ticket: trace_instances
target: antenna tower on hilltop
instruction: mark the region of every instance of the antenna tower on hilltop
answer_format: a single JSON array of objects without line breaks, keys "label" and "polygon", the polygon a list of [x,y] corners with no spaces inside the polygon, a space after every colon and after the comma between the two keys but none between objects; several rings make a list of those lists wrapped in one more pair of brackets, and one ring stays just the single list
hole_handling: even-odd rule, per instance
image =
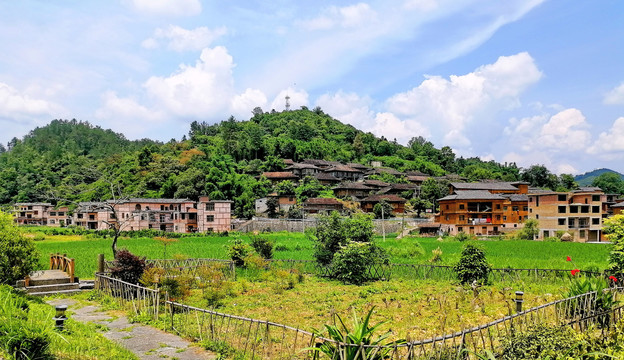
[{"label": "antenna tower on hilltop", "polygon": [[290,101],[289,103],[290,98],[288,94],[285,97],[285,111],[290,111]]}]

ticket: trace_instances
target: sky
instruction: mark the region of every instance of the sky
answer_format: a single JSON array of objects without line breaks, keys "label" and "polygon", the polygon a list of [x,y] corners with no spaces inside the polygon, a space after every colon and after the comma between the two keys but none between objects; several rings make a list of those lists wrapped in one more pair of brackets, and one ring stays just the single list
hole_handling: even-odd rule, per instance
[{"label": "sky", "polygon": [[0,0],[0,143],[4,144],[56,119],[78,119],[125,134],[128,139],[148,138],[165,141],[187,135],[191,121],[220,122],[232,115],[239,120],[248,120],[254,107],[283,111],[287,94],[292,108],[320,106],[326,114],[367,132],[406,144],[412,137],[423,136],[437,147],[450,146],[457,156],[477,156],[487,161],[513,162],[522,167],[541,163],[556,173],[578,174],[602,167],[624,172],[624,4],[621,0],[493,0],[217,1],[200,0],[22,1]]}]

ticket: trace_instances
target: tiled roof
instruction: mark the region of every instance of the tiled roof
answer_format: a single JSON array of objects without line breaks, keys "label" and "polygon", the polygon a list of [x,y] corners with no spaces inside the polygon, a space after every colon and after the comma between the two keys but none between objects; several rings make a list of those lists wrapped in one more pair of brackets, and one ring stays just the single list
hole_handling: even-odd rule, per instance
[{"label": "tiled roof", "polygon": [[390,203],[403,203],[407,202],[407,200],[397,195],[389,194],[387,195],[373,195],[369,196],[362,200],[362,202],[379,202],[383,200]]},{"label": "tiled roof", "polygon": [[392,168],[382,167],[378,167],[380,168],[376,168],[370,171],[368,174],[380,174],[385,173],[397,176],[401,176],[405,174],[397,170]]},{"label": "tiled roof", "polygon": [[[121,203],[145,203],[168,204],[175,204],[179,203],[192,202],[191,200],[187,199],[170,199],[148,198],[130,198],[130,199],[119,201],[116,202]],[[112,200],[107,200],[108,203],[113,203],[116,201]]]},{"label": "tiled roof", "polygon": [[306,206],[307,205],[341,205],[343,204],[334,198],[310,198],[305,201]]},{"label": "tiled roof", "polygon": [[431,176],[423,175],[408,175],[407,178],[408,181],[415,182],[423,182],[429,178]]},{"label": "tiled roof", "polygon": [[419,171],[407,171],[404,173],[408,176],[422,176],[429,177],[430,175],[424,173]]},{"label": "tiled roof", "polygon": [[509,182],[486,182],[470,183],[454,182],[450,185],[459,190],[518,190],[518,188],[514,186]]},{"label": "tiled roof", "polygon": [[321,169],[312,164],[302,163],[293,163],[293,164],[287,167],[286,170],[295,169],[316,169],[320,170]]},{"label": "tiled roof", "polygon": [[34,203],[15,203],[15,206],[52,206],[52,204],[50,203],[36,202],[32,202]]},{"label": "tiled roof", "polygon": [[602,192],[602,189],[598,187],[581,187],[578,189],[573,191],[574,193],[587,192]]},{"label": "tiled roof", "polygon": [[364,184],[360,182],[350,182],[348,183],[344,183],[334,187],[334,190],[339,189],[360,190],[374,190],[374,188],[367,186]]},{"label": "tiled roof", "polygon": [[619,207],[624,207],[624,201],[622,202],[620,202],[610,206],[613,208],[614,207],[621,208]]},{"label": "tiled roof", "polygon": [[498,194],[493,194],[486,190],[458,190],[453,194],[449,195],[438,200],[438,201],[451,200],[503,200],[506,198]]},{"label": "tiled roof", "polygon": [[323,171],[328,172],[336,171],[340,172],[347,172],[362,173],[362,171],[345,165],[337,165],[328,168]]},{"label": "tiled roof", "polygon": [[317,180],[330,181],[340,182],[341,180],[331,174],[322,172],[314,174],[314,176]]},{"label": "tiled roof", "polygon": [[371,169],[370,167],[362,164],[356,163],[347,163],[346,165],[353,168],[363,170],[367,170]]},{"label": "tiled roof", "polygon": [[526,194],[511,194],[509,197],[509,199],[513,202],[528,202],[528,195]]},{"label": "tiled roof", "polygon": [[281,178],[288,179],[293,179],[298,178],[297,176],[290,172],[265,172],[261,174],[268,179],[277,179]]},{"label": "tiled roof", "polygon": [[384,182],[380,180],[374,180],[366,179],[368,180],[364,180],[363,183],[368,186],[377,187],[381,188],[382,187],[386,187],[390,185],[389,183]]}]

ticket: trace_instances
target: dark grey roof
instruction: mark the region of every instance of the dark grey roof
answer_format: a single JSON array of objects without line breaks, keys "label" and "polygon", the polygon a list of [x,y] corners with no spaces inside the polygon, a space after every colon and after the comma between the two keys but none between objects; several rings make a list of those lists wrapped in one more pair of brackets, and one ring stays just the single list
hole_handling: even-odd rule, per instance
[{"label": "dark grey roof", "polygon": [[450,185],[459,190],[497,190],[501,191],[506,190],[518,190],[518,188],[509,182],[486,182],[470,183],[454,182]]},{"label": "dark grey roof", "polygon": [[[145,203],[170,204],[174,204],[188,202],[192,202],[191,200],[187,199],[171,199],[149,198],[129,198],[129,199],[121,201],[118,202],[121,203]],[[110,203],[115,202],[112,200],[108,200],[106,201]]]},{"label": "dark grey roof", "polygon": [[304,163],[295,163],[291,165],[287,167],[286,166],[286,170],[299,169],[316,169],[320,171],[321,169],[316,166],[312,164]]},{"label": "dark grey roof", "polygon": [[339,189],[344,189],[365,190],[374,190],[374,188],[367,186],[360,182],[352,182],[348,183],[344,183],[337,186],[333,188],[334,190]]},{"label": "dark grey roof", "polygon": [[591,192],[602,191],[602,189],[598,187],[580,187],[580,188],[573,191],[574,193],[587,192]]},{"label": "dark grey roof", "polygon": [[341,180],[333,175],[328,173],[321,172],[319,173],[314,174],[314,177],[318,180],[331,181],[340,182]]},{"label": "dark grey roof", "polygon": [[438,200],[438,201],[449,200],[503,200],[506,198],[499,194],[493,194],[486,190],[467,190],[463,191],[459,190],[453,194],[449,195]]},{"label": "dark grey roof", "polygon": [[528,195],[526,194],[511,194],[508,198],[513,202],[528,202]]},{"label": "dark grey roof", "polygon": [[614,207],[624,207],[624,201],[622,202],[620,202],[610,206],[613,208]]},{"label": "dark grey roof", "polygon": [[15,206],[52,206],[52,204],[50,203],[37,202],[33,202],[31,203],[15,203]]}]

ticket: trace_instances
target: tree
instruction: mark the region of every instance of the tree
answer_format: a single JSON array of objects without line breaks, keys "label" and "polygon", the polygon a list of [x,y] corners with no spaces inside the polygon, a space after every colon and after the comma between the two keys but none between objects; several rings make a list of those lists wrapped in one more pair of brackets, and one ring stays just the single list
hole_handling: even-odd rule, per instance
[{"label": "tree", "polygon": [[428,200],[418,197],[419,198],[414,198],[409,201],[414,210],[415,212],[416,210],[417,217],[421,217],[422,212],[426,210],[427,209],[432,207],[432,203]]},{"label": "tree", "polygon": [[23,279],[35,269],[38,263],[39,256],[32,240],[24,236],[15,222],[11,214],[0,211],[0,284],[15,285],[17,280]]},{"label": "tree", "polygon": [[381,201],[374,205],[373,210],[376,219],[382,219],[382,218],[386,219],[393,216],[393,207],[389,203],[384,200],[381,200]]},{"label": "tree", "polygon": [[315,244],[315,250],[313,256],[320,265],[325,266],[329,265],[333,259],[334,255],[341,247],[346,245],[347,241],[345,230],[342,224],[343,220],[338,212],[334,211],[328,216],[321,216],[318,221],[315,231],[315,235],[316,239]]},{"label": "tree", "polygon": [[324,191],[324,186],[316,178],[309,176],[305,176],[301,181],[299,185],[295,190],[295,193],[299,202],[303,203],[309,198],[314,198],[318,196],[323,189]]},{"label": "tree", "polygon": [[569,191],[574,190],[578,188],[578,185],[571,174],[561,174],[559,177],[559,181],[561,185],[565,190],[565,191]]},{"label": "tree", "polygon": [[612,242],[609,258],[609,266],[608,273],[615,277],[620,281],[624,281],[624,215],[619,214],[604,220],[604,231],[608,240]]},{"label": "tree", "polygon": [[521,179],[524,181],[529,182],[531,186],[543,188],[548,188],[552,190],[556,189],[558,182],[558,178],[553,174],[543,165],[533,165],[527,169],[523,169],[521,173]]},{"label": "tree", "polygon": [[601,188],[605,193],[620,194],[624,194],[624,181],[619,174],[612,172],[606,172],[601,174],[593,180],[592,185]]},{"label": "tree", "polygon": [[269,197],[271,198],[268,198],[266,203],[267,207],[267,211],[269,218],[277,218],[279,214],[279,205],[278,198],[274,197]]},{"label": "tree", "polygon": [[535,239],[539,234],[540,229],[539,228],[539,221],[536,219],[528,219],[524,221],[524,225],[523,229],[519,231],[519,233],[518,237],[521,239],[528,240],[535,240]]},{"label": "tree", "polygon": [[487,262],[485,252],[481,247],[471,243],[467,243],[464,247],[460,256],[460,260],[458,262],[453,268],[460,282],[465,285],[475,282],[482,285],[487,283],[489,274],[491,271],[491,267]]}]

